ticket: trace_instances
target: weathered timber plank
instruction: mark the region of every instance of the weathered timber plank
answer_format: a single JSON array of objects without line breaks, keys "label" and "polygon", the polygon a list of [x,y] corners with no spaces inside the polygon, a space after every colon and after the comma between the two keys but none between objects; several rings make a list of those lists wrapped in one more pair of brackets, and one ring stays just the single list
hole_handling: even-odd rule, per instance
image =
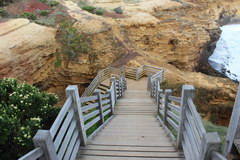
[{"label": "weathered timber plank", "polygon": [[80,150],[79,154],[82,155],[88,155],[105,156],[111,156],[122,157],[120,156],[129,157],[129,158],[132,157],[151,158],[167,158],[165,157],[174,158],[180,158],[185,156],[181,153],[175,152],[147,152],[141,151],[143,152],[125,151],[112,151],[94,150]]},{"label": "weathered timber plank", "polygon": [[184,160],[184,158],[150,158],[134,157],[128,158],[130,157],[122,157],[106,156],[95,156],[87,155],[81,156],[81,154],[78,160],[144,160],[142,159],[147,160]]},{"label": "weathered timber plank", "polygon": [[101,150],[118,151],[142,151],[159,152],[175,152],[177,151],[175,147],[169,146],[158,147],[154,147],[148,146],[149,147],[141,146],[124,146],[108,145],[92,145],[90,144],[85,147],[81,147],[80,149],[85,150]]}]

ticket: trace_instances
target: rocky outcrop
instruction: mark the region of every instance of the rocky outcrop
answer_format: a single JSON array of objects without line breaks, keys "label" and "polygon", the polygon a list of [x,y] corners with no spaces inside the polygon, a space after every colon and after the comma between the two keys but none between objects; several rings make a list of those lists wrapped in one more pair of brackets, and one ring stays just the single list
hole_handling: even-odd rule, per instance
[{"label": "rocky outcrop", "polygon": [[0,23],[0,63],[0,77],[14,77],[20,80],[24,80],[30,83],[33,83],[37,81],[42,81],[48,78],[48,74],[52,67],[52,63],[54,60],[53,54],[59,46],[58,45],[55,38],[56,29],[46,27],[38,25],[34,23],[30,23],[29,20],[23,19],[15,19],[9,21]]},{"label": "rocky outcrop", "polygon": [[64,60],[62,66],[58,68],[54,67],[55,58],[54,54],[56,50],[60,50],[60,45],[56,33],[57,29],[41,26],[24,19],[16,19],[0,23],[0,77],[14,77],[31,83],[45,90],[56,93],[64,98],[64,89],[69,84],[78,84],[82,92],[99,69],[105,68],[109,65],[118,66],[126,64],[134,66],[138,66],[142,64],[148,64],[166,68],[166,79],[171,82],[192,84],[199,87],[203,87],[211,90],[220,89],[221,95],[228,95],[226,100],[232,101],[236,93],[236,85],[228,79],[216,77],[214,76],[220,76],[209,67],[207,60],[215,47],[215,43],[219,37],[219,20],[222,22],[226,17],[239,14],[239,0],[196,0],[174,1],[168,0],[130,1],[126,3],[122,1],[99,0],[93,1],[94,5],[104,8],[109,11],[121,5],[124,13],[123,18],[111,18],[92,14],[82,10],[77,4],[71,1],[62,1],[61,3],[69,17],[75,22],[74,26],[78,29],[80,33],[87,34],[91,39],[91,54],[85,54],[80,56],[76,62],[69,62]]}]

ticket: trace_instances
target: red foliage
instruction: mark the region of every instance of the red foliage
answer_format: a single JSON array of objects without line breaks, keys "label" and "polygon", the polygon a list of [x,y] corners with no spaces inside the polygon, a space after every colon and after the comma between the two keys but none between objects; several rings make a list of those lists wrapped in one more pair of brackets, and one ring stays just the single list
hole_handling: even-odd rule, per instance
[{"label": "red foliage", "polygon": [[35,10],[47,10],[51,11],[52,10],[50,6],[48,4],[42,3],[36,0],[30,0],[22,2],[21,2],[9,5],[10,6],[6,7],[7,12],[14,15],[18,15],[25,12],[29,12],[33,13],[37,11]]},{"label": "red foliage", "polygon": [[32,13],[36,11],[37,10],[51,10],[51,7],[47,4],[39,2],[35,0],[30,0],[32,1],[28,1],[30,2],[26,4],[26,8],[25,8],[24,12],[32,12]]}]

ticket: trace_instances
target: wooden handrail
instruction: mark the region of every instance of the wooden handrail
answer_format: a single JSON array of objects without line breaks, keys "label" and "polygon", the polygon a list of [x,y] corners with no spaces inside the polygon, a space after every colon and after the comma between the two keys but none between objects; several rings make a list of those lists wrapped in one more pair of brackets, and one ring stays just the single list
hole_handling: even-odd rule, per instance
[{"label": "wooden handrail", "polygon": [[219,160],[226,160],[226,158],[219,153],[220,140],[219,135],[215,132],[207,133],[204,127],[200,116],[197,111],[193,101],[194,95],[194,90],[193,86],[189,85],[183,85],[181,97],[171,96],[171,90],[167,89],[168,90],[163,91],[160,86],[161,80],[161,75],[159,71],[157,73],[148,78],[149,84],[148,85],[150,90],[151,96],[157,102],[158,110],[158,118],[161,124],[168,134],[172,140],[174,145],[175,145],[179,148],[183,148],[184,153],[187,160],[193,160],[191,159],[202,160],[215,159],[219,158]]},{"label": "wooden handrail", "polygon": [[[18,160],[35,160],[40,157],[49,160],[75,159],[80,144],[83,146],[87,144],[109,121],[113,117],[115,102],[116,104],[117,100],[123,97],[123,93],[127,87],[126,86],[126,81],[125,77],[121,77],[117,81],[114,76],[111,79],[112,82],[110,88],[105,95],[96,90],[95,95],[91,95],[87,97],[79,97],[78,89],[76,85],[75,86],[71,85],[67,87],[66,91],[67,99],[53,124],[49,130],[38,130],[37,134],[35,135],[33,140],[36,148],[25,155]],[[89,135],[87,135],[87,130],[89,129],[101,120],[101,125],[92,133]],[[103,70],[96,76],[94,80],[98,79],[109,71]],[[110,118],[105,121],[105,116],[110,114]],[[118,93],[116,91],[118,87]]]},{"label": "wooden handrail", "polygon": [[[51,130],[38,130],[37,134],[34,137],[33,141],[36,148],[19,159],[22,160],[34,160],[40,157],[44,159],[51,160],[71,159],[75,159],[80,144],[83,146],[87,144],[107,123],[113,116],[114,112],[114,107],[118,99],[123,98],[123,93],[127,88],[127,82],[124,76],[132,75],[128,78],[139,79],[147,74],[156,74],[155,76],[161,78],[163,71],[162,69],[155,67],[146,66],[142,66],[138,68],[123,67],[117,68],[109,67],[98,72],[98,73],[83,94],[82,97],[79,97],[78,88],[76,85],[71,85],[67,87],[66,91],[67,99],[58,115],[50,129]],[[102,95],[99,91],[95,92],[95,95],[92,94],[100,83],[106,79],[111,77],[111,74],[116,74],[119,78],[117,79],[114,77],[111,78],[111,85],[106,94]],[[101,124],[94,132],[87,136],[87,130],[100,121]],[[111,116],[106,122],[104,117],[109,114]],[[158,72],[162,74],[157,74]]]}]

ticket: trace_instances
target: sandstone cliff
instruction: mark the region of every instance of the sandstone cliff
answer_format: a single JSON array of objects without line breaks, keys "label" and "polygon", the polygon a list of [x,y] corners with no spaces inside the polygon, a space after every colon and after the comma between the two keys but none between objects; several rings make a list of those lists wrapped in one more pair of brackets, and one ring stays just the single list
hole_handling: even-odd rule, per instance
[{"label": "sandstone cliff", "polygon": [[[98,16],[82,10],[77,4],[71,1],[62,1],[61,3],[64,7],[68,16],[75,21],[75,27],[82,33],[87,34],[91,37],[92,43],[92,54],[88,55],[81,55],[76,63],[65,61],[60,68],[55,68],[53,64],[55,60],[54,53],[61,48],[56,35],[57,28],[51,28],[31,23],[25,19],[17,19],[0,23],[0,77],[15,77],[21,80],[25,80],[45,90],[57,93],[64,98],[64,89],[69,84],[78,84],[82,92],[100,68],[104,68],[109,65],[118,66],[123,65],[138,66],[142,64],[147,64],[154,65],[166,68],[167,72],[166,77],[167,81],[175,83],[188,83],[211,90],[220,90],[220,97],[216,96],[214,103],[219,103],[219,104],[232,102],[236,92],[236,84],[228,79],[214,76],[220,76],[208,66],[207,59],[211,54],[220,33],[219,28],[220,24],[225,23],[235,16],[240,15],[240,0],[194,0],[182,1],[160,0],[119,1],[93,0],[89,2],[96,6],[105,8],[107,11],[111,11],[114,7],[122,6],[124,14],[123,18],[112,18],[108,16]],[[217,101],[224,98],[224,101]]]}]

